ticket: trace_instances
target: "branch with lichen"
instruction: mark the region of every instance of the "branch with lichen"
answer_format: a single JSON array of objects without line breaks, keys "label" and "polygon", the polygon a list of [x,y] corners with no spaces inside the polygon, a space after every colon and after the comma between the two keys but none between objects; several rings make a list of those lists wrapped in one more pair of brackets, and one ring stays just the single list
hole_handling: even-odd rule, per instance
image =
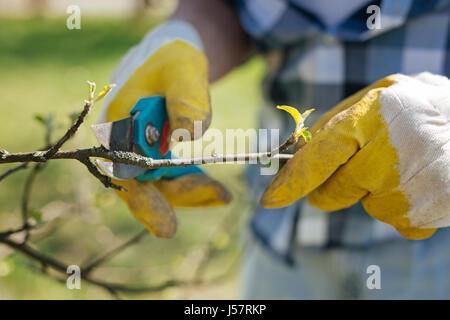
[{"label": "branch with lichen", "polygon": [[[126,190],[120,186],[112,183],[111,178],[102,173],[90,158],[103,158],[114,162],[133,165],[148,169],[206,164],[212,164],[248,161],[289,160],[294,155],[283,153],[301,137],[309,142],[310,134],[303,125],[304,120],[312,110],[307,111],[301,115],[295,108],[284,106],[277,107],[291,113],[296,123],[296,129],[286,141],[278,147],[269,152],[237,154],[214,155],[203,157],[184,159],[153,159],[133,152],[111,151],[101,146],[83,149],[65,151],[60,148],[75,135],[85,120],[95,103],[110,91],[115,85],[105,86],[101,92],[96,96],[94,83],[88,81],[89,89],[88,99],[84,103],[82,111],[73,118],[72,124],[62,137],[52,144],[50,140],[54,127],[51,117],[35,116],[38,120],[46,125],[46,147],[34,152],[16,153],[10,153],[5,150],[0,150],[0,164],[15,163],[19,164],[0,175],[0,181],[12,174],[24,169],[31,168],[23,189],[21,211],[22,223],[20,227],[0,232],[0,243],[23,254],[41,265],[40,271],[60,281],[64,281],[68,265],[40,251],[29,241],[33,231],[37,230],[41,227],[31,220],[29,206],[32,187],[38,173],[48,161],[66,159],[76,160],[84,164],[90,173],[100,181],[105,187]],[[147,230],[143,230],[127,241],[85,264],[81,269],[81,276],[85,281],[105,289],[114,297],[119,298],[119,293],[134,293],[157,292],[169,287],[189,285],[197,285],[220,280],[229,274],[231,267],[217,277],[207,280],[202,276],[212,257],[219,250],[215,248],[213,236],[204,246],[203,255],[195,269],[194,276],[190,279],[184,280],[170,279],[161,284],[146,286],[136,286],[110,282],[93,277],[91,273],[114,257],[139,241],[148,234]],[[216,230],[231,229],[230,224],[240,220],[233,215],[228,214]],[[22,233],[26,234],[20,242],[13,237]],[[57,272],[59,276],[50,273],[49,268]],[[229,212],[238,212],[236,209]]]},{"label": "branch with lichen", "polygon": [[[105,86],[103,90],[95,97],[95,84],[89,81],[89,94],[88,98],[85,102],[83,109],[73,124],[59,140],[52,146],[46,150],[21,153],[10,153],[5,150],[0,150],[0,164],[5,163],[27,163],[31,162],[44,163],[50,160],[65,159],[72,159],[77,160],[84,164],[92,175],[98,179],[105,187],[121,190],[125,190],[124,188],[113,183],[109,177],[100,172],[96,166],[91,162],[90,158],[103,158],[118,163],[138,166],[150,170],[165,167],[183,167],[193,165],[213,164],[248,161],[254,161],[258,162],[276,159],[281,160],[288,160],[292,158],[292,154],[283,154],[289,147],[297,142],[299,137],[303,137],[306,141],[310,141],[311,135],[304,126],[304,120],[314,109],[308,110],[302,114],[297,109],[287,106],[278,106],[278,108],[286,111],[291,114],[296,123],[296,127],[294,131],[286,141],[274,150],[267,152],[239,154],[230,154],[205,156],[201,157],[184,159],[153,159],[133,152],[115,151],[108,150],[102,146],[68,151],[64,151],[60,150],[64,143],[73,137],[83,122],[96,101],[104,97],[115,85]],[[19,166],[11,170],[18,170],[23,167]],[[7,172],[0,177],[11,174]]]}]

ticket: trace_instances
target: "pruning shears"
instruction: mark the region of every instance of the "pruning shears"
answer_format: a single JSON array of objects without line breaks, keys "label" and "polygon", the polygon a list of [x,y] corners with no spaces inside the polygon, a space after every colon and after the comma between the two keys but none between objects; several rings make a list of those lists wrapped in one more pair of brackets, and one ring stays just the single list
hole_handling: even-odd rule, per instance
[{"label": "pruning shears", "polygon": [[[123,151],[134,152],[155,159],[170,159],[174,157],[169,149],[170,129],[164,96],[157,95],[139,99],[130,112],[130,117],[111,122],[96,124],[91,126],[94,134],[99,142],[107,149],[113,151]],[[178,167],[169,167],[150,170],[137,166],[119,163],[96,160],[97,165],[109,176],[118,180],[127,180],[135,178],[140,181],[147,181],[158,180],[162,178],[170,179],[193,173],[204,173],[198,166]]]}]

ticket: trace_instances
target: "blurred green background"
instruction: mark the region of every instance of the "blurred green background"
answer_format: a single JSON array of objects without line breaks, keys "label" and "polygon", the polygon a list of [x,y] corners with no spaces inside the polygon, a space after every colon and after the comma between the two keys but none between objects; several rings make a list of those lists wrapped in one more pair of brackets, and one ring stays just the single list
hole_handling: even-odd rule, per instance
[{"label": "blurred green background", "polygon": [[[134,12],[124,15],[86,15],[82,5],[81,30],[67,30],[65,10],[47,13],[41,9],[21,15],[13,11],[0,14],[0,148],[13,152],[34,151],[44,146],[45,128],[33,118],[38,114],[52,114],[59,127],[54,131],[53,139],[59,138],[70,123],[70,113],[81,110],[87,91],[86,80],[96,81],[98,88],[106,84],[120,57],[167,14],[168,10],[147,8],[145,12]],[[204,168],[230,188],[234,196],[233,202],[227,207],[209,210],[176,210],[179,221],[178,233],[173,239],[165,240],[148,235],[139,243],[128,249],[96,271],[95,277],[130,284],[154,285],[171,278],[189,279],[198,263],[205,245],[211,241],[218,250],[203,276],[211,278],[232,266],[229,276],[220,281],[197,285],[169,288],[159,292],[135,295],[125,294],[123,298],[154,299],[226,299],[239,297],[239,262],[235,263],[241,247],[241,235],[252,205],[242,176],[244,165],[215,165]],[[32,234],[31,243],[45,253],[56,257],[65,263],[80,265],[130,238],[142,228],[112,190],[106,190],[79,162],[68,160],[51,161],[39,174],[32,190],[30,208],[47,222],[47,226]],[[36,265],[19,253],[15,253],[0,244],[0,299],[108,299],[112,296],[103,289],[82,282],[82,290],[68,290],[65,285],[39,272]],[[260,58],[255,58],[213,85],[211,90],[213,110],[212,128],[256,128],[256,110],[261,101],[259,87],[265,68]],[[28,169],[11,175],[0,183],[0,231],[20,226],[20,205],[24,182]],[[64,149],[89,147],[97,144],[88,126],[97,120],[101,107],[99,102],[74,139],[65,145]],[[217,227],[226,215],[234,215],[237,224],[218,231]],[[0,174],[13,166],[0,165]]]}]

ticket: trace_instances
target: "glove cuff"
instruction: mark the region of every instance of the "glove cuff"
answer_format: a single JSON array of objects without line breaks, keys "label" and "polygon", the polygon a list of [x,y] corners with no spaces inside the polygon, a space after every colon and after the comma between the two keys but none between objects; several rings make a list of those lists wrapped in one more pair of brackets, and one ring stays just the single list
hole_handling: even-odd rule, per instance
[{"label": "glove cuff", "polygon": [[108,95],[106,96],[103,108],[98,121],[100,123],[105,121],[107,107],[114,98],[117,93],[132,74],[152,55],[161,47],[169,43],[179,40],[188,43],[203,53],[203,46],[199,35],[193,26],[187,22],[175,20],[170,20],[149,31],[139,44],[130,49],[127,53],[121,60],[118,66],[111,77],[111,83],[116,84],[116,88]]},{"label": "glove cuff", "polygon": [[195,29],[192,25],[184,21],[176,20],[171,20],[162,24],[148,33],[144,38],[141,43],[146,43],[144,42],[150,41],[155,43],[153,51],[148,53],[147,57],[152,54],[158,49],[165,44],[170,43],[176,40],[181,40],[186,42],[190,44],[199,50],[203,52],[203,46],[199,35]]}]

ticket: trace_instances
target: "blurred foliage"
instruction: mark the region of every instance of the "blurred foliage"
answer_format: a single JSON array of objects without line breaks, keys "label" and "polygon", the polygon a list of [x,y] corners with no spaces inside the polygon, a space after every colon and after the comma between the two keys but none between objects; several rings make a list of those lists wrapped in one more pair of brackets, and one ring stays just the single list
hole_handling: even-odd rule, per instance
[{"label": "blurred foliage", "polygon": [[[66,30],[65,17],[24,19],[0,18],[0,148],[13,152],[37,150],[45,145],[45,128],[40,122],[49,123],[47,115],[52,113],[53,138],[59,137],[70,124],[72,114],[81,110],[86,93],[86,80],[93,80],[100,86],[108,83],[108,78],[121,56],[136,43],[157,21],[82,18],[82,30]],[[77,161],[51,161],[39,174],[33,190],[30,206],[36,220],[46,221],[49,226],[33,235],[32,242],[44,252],[55,256],[68,264],[78,265],[131,237],[142,227],[132,216],[111,190],[107,190]],[[179,228],[176,236],[168,241],[148,235],[138,244],[117,256],[98,271],[98,276],[122,282],[154,284],[174,276],[183,277],[189,274],[203,244],[211,237],[215,227],[229,211],[247,217],[251,204],[242,176],[244,165],[215,165],[206,168],[212,175],[226,184],[235,196],[231,206],[212,210],[178,210]],[[213,128],[250,128],[256,125],[256,109],[260,101],[259,86],[264,70],[261,60],[255,59],[212,86]],[[109,294],[102,289],[82,283],[82,290],[69,290],[62,284],[38,272],[33,272],[31,263],[27,258],[0,245],[0,299],[96,299],[110,298]],[[27,170],[23,170],[10,176],[0,183],[0,229],[5,230],[20,225],[20,199]],[[128,297],[141,298],[238,298],[236,275],[223,283],[191,288],[170,288],[160,293]],[[224,230],[213,237],[214,245],[222,250],[207,271],[213,275],[230,263],[239,245],[239,237]],[[96,142],[88,126],[95,122],[102,106],[97,106],[74,139],[65,145],[64,149],[94,146]],[[1,165],[0,174],[12,166]]]}]

